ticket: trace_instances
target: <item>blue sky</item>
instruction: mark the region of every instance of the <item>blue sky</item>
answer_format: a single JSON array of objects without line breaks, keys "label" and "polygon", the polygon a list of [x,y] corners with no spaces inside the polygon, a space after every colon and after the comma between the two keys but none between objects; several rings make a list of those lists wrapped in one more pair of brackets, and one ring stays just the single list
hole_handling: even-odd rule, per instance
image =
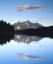
[{"label": "blue sky", "polygon": [[[45,26],[53,25],[53,0],[0,0],[0,20],[2,20],[2,19],[6,21],[11,23],[12,24],[16,23],[18,20],[26,21],[27,19],[33,22],[36,22],[37,21],[41,24]],[[19,6],[24,6],[25,5],[29,6],[38,5],[43,5],[43,7],[31,9],[27,9],[23,11],[19,12],[17,9],[17,8],[14,7]]]}]

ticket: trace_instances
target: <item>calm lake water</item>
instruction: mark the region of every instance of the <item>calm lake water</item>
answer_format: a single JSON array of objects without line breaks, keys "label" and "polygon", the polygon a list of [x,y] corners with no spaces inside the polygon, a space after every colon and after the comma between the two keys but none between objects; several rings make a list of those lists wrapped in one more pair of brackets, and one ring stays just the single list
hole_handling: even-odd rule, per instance
[{"label": "calm lake water", "polygon": [[0,45],[0,64],[53,64],[53,39],[49,38],[44,37],[46,38],[44,38],[35,36],[31,36],[19,35],[15,35],[13,40],[12,40],[8,43],[7,41],[7,44],[2,45],[4,46]]}]

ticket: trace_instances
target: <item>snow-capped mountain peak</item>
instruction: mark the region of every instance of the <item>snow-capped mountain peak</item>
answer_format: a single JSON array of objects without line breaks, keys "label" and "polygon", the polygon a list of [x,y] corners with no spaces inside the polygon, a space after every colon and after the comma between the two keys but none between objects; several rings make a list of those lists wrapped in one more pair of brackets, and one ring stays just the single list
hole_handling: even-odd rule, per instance
[{"label": "snow-capped mountain peak", "polygon": [[45,27],[38,23],[33,23],[28,20],[23,22],[20,21],[16,23],[13,25],[16,30],[19,26],[20,28],[18,29],[22,29],[33,28],[35,29]]}]

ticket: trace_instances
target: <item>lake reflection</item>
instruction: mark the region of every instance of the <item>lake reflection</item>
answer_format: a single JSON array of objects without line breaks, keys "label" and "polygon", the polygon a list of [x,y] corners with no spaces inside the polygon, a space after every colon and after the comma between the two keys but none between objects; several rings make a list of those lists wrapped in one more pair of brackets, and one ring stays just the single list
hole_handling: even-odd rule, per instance
[{"label": "lake reflection", "polygon": [[[29,36],[23,35],[19,35],[15,34],[17,35],[14,35],[13,41],[12,39],[8,44],[8,40],[6,44],[4,42],[3,47],[1,44],[0,47],[0,64],[53,64],[53,39],[52,39],[48,37],[49,38],[44,37],[46,38],[35,36]],[[27,45],[28,44],[30,45]]]},{"label": "lake reflection", "polygon": [[36,42],[40,41],[43,37],[34,36],[30,36],[22,35],[15,35],[14,40],[15,41],[16,41],[20,44],[21,43],[25,43],[29,44],[33,42],[33,41]]}]

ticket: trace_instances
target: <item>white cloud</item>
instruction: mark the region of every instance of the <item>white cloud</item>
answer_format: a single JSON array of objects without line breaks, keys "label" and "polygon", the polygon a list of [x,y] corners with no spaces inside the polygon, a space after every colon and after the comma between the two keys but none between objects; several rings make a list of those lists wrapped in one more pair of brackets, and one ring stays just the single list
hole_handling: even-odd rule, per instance
[{"label": "white cloud", "polygon": [[46,19],[48,17],[44,17],[42,18],[38,18],[41,20]]},{"label": "white cloud", "polygon": [[19,11],[23,11],[29,9],[35,9],[44,7],[46,5],[42,5],[39,4],[30,6],[29,5],[17,6],[13,7],[15,8]]}]

